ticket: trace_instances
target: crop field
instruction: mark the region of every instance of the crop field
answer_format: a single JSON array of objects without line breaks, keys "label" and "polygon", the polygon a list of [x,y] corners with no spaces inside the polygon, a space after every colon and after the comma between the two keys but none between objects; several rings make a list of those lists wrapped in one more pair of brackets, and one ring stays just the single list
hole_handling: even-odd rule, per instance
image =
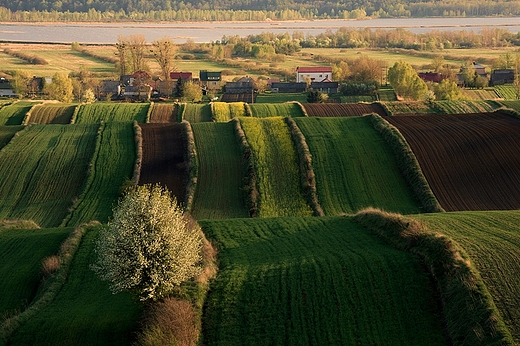
[{"label": "crop field", "polygon": [[220,101],[223,102],[237,102],[254,103],[256,98],[256,94],[246,93],[234,94],[228,93],[224,93],[221,97]]},{"label": "crop field", "polygon": [[282,104],[251,104],[249,105],[253,117],[262,118],[266,117],[281,116],[288,117],[286,116],[295,117],[300,117],[305,116],[300,106],[296,103],[284,103]]},{"label": "crop field", "polygon": [[375,103],[367,104],[363,103],[353,104],[319,104],[316,103],[312,104],[305,104],[304,107],[309,117],[336,117],[355,116],[359,116],[374,113],[376,113],[382,116],[387,116],[386,112],[380,104]]},{"label": "crop field", "polygon": [[97,126],[93,125],[31,125],[11,140],[10,144],[0,151],[0,212],[0,218],[30,219],[43,227],[55,227],[60,225],[74,199],[80,195],[88,165],[94,152]]},{"label": "crop field", "polygon": [[197,219],[218,219],[242,217],[250,217],[245,201],[246,197],[243,188],[243,181],[246,174],[245,161],[237,143],[237,136],[232,122],[225,123],[196,123],[192,124],[199,164],[198,169],[197,185],[191,214]]},{"label": "crop field", "polygon": [[20,101],[0,108],[0,126],[7,125],[21,125],[26,115],[37,102],[32,102]]},{"label": "crop field", "polygon": [[479,113],[487,112],[491,112],[501,107],[501,105],[496,101],[437,101],[432,105],[437,111],[438,113],[451,114]]},{"label": "crop field", "polygon": [[258,94],[256,98],[256,103],[280,103],[291,102],[296,101],[302,103],[307,103],[307,93],[267,93],[263,94]]},{"label": "crop field", "polygon": [[326,215],[332,216],[347,213],[354,213],[363,208],[370,206],[401,213],[418,213],[420,209],[414,199],[410,188],[400,174],[393,153],[373,127],[369,118],[365,117],[350,117],[346,118],[307,118],[295,119],[306,139],[312,156],[319,201]]},{"label": "crop field", "polygon": [[385,102],[384,104],[389,111],[390,111],[391,115],[424,114],[437,113],[437,110],[428,103],[419,101],[405,101],[407,102],[399,101],[393,102]]},{"label": "crop field", "polygon": [[96,148],[89,167],[87,179],[77,203],[64,222],[72,227],[95,219],[106,224],[119,195],[121,187],[125,181],[131,179],[135,161],[135,146],[133,125],[129,123],[104,123],[98,132],[96,143]]},{"label": "crop field", "polygon": [[384,101],[386,102],[393,101],[397,101],[397,97],[394,90],[391,88],[380,88],[377,93],[379,102],[380,101]]},{"label": "crop field", "polygon": [[74,123],[81,124],[97,124],[101,121],[108,122],[114,121],[123,122],[132,122],[135,120],[141,123],[145,123],[149,104],[141,103],[136,104],[128,103],[95,102],[91,104],[81,105]]},{"label": "crop field", "polygon": [[162,104],[154,103],[151,109],[149,123],[162,123],[177,122],[176,104],[172,104],[170,103],[166,104]]},{"label": "crop field", "polygon": [[207,104],[186,104],[184,109],[183,118],[191,123],[204,122],[212,122],[212,117],[211,106]]},{"label": "crop field", "polygon": [[434,194],[443,208],[448,211],[475,210],[520,209],[520,157],[518,153],[520,149],[520,119],[504,113],[496,112],[459,115],[409,116],[390,117],[386,118],[392,125],[396,126],[409,143]]},{"label": "crop field", "polygon": [[354,103],[365,102],[370,103],[376,101],[376,97],[375,96],[365,95],[343,96],[344,95],[340,96],[340,102],[343,103]]},{"label": "crop field", "polygon": [[495,100],[500,98],[499,94],[497,94],[493,88],[487,88],[485,89],[462,89],[464,95],[471,100]]},{"label": "crop field", "polygon": [[47,104],[38,105],[32,108],[30,113],[31,115],[26,123],[33,124],[69,124],[72,116],[77,105],[65,104],[51,104],[47,103]]},{"label": "crop field", "polygon": [[495,86],[493,87],[495,91],[499,96],[499,97],[504,99],[505,100],[517,100],[518,98],[515,89],[514,85],[501,85]]},{"label": "crop field", "polygon": [[57,253],[61,243],[73,229],[69,228],[49,228],[47,229],[0,229],[0,253],[2,260],[2,266],[0,266],[0,275],[2,278],[2,283],[0,286],[0,294],[2,298],[0,301],[0,316],[7,316],[16,311],[22,311],[31,301],[35,296],[41,277],[43,259]]},{"label": "crop field", "polygon": [[186,160],[187,152],[187,141],[184,124],[178,123],[171,124],[140,124],[142,131],[142,164],[139,184],[158,183],[168,188],[177,199],[178,203],[185,203],[186,187],[188,180],[188,169]]},{"label": "crop field", "polygon": [[459,242],[470,256],[472,261],[480,273],[516,343],[520,343],[520,283],[520,266],[517,255],[520,251],[520,214],[519,210],[508,211],[464,212],[415,215],[415,218],[427,223],[430,229],[446,234]]},{"label": "crop field", "polygon": [[6,145],[7,145],[17,132],[22,130],[25,127],[21,126],[0,126],[0,150]]},{"label": "crop field", "polygon": [[282,117],[260,118],[241,117],[240,121],[248,142],[252,149],[255,172],[257,177],[257,183],[259,194],[259,217],[290,216],[312,216],[312,210],[306,202],[300,187],[300,177],[298,157],[287,126]]},{"label": "crop field", "polygon": [[212,106],[213,108],[213,119],[218,122],[226,122],[236,117],[241,117],[246,116],[245,104],[242,102],[234,102],[230,103],[222,102],[213,102]]},{"label": "crop field", "polygon": [[141,308],[137,301],[128,293],[121,293],[114,295],[109,291],[107,282],[102,282],[90,268],[95,256],[94,245],[98,232],[97,230],[92,230],[86,233],[78,250],[73,259],[67,281],[53,301],[31,318],[16,331],[9,340],[9,345],[131,345],[132,333],[136,330],[141,312]]},{"label": "crop field", "polygon": [[209,293],[203,319],[204,345],[429,345],[446,345],[441,324],[436,315],[431,284],[414,256],[394,249],[347,217],[322,217],[318,218],[291,218],[216,220],[201,222],[205,234],[219,245],[219,274]]},{"label": "crop field", "polygon": [[519,112],[520,112],[520,101],[518,100],[504,100],[502,101],[498,101],[498,103],[507,108],[513,109]]}]

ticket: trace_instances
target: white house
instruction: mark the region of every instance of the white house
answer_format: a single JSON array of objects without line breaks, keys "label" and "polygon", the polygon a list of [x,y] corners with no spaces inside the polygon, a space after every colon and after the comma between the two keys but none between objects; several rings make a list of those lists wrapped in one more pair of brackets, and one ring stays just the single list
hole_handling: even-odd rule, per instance
[{"label": "white house", "polygon": [[313,82],[317,82],[330,81],[332,78],[332,67],[320,66],[316,66],[312,67],[296,67],[296,82],[306,82],[307,76]]}]

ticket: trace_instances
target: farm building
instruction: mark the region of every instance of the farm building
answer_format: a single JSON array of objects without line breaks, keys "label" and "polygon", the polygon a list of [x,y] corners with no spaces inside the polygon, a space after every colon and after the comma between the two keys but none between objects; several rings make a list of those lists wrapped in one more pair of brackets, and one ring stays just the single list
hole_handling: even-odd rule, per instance
[{"label": "farm building", "polygon": [[121,93],[121,85],[119,81],[105,80],[103,80],[99,89],[98,96],[98,98],[106,98],[107,96],[114,97],[118,97]]},{"label": "farm building", "polygon": [[205,70],[201,70],[199,75],[200,79],[201,86],[206,90],[216,90],[220,88],[220,83],[222,79],[220,70],[219,72],[213,72]]},{"label": "farm building", "polygon": [[495,85],[510,84],[514,83],[515,78],[514,71],[513,69],[497,69],[492,72],[492,73],[490,77],[490,85]]},{"label": "farm building", "polygon": [[428,82],[440,83],[443,80],[447,78],[447,77],[439,73],[433,72],[419,72],[418,75],[423,81]]},{"label": "farm building", "polygon": [[252,78],[247,76],[241,78],[234,82],[227,82],[225,85],[225,93],[237,94],[248,93],[252,93],[254,89],[254,82]]},{"label": "farm building", "polygon": [[191,80],[193,79],[192,72],[171,72],[170,75],[170,79],[176,81],[180,78],[182,78],[184,80]]},{"label": "farm building", "polygon": [[339,83],[338,82],[325,81],[321,82],[312,82],[310,86],[310,89],[330,94],[339,92],[338,91],[338,87]]},{"label": "farm building", "polygon": [[297,83],[293,82],[274,82],[270,84],[271,90],[272,92],[277,93],[295,93],[304,92],[306,89],[306,83],[304,82]]},{"label": "farm building", "polygon": [[12,86],[8,80],[4,78],[0,78],[0,96],[5,97],[12,97],[16,96],[16,95]]},{"label": "farm building", "polygon": [[296,67],[296,82],[306,82],[307,77],[312,81],[321,82],[330,79],[332,76],[332,67],[320,66],[316,66],[312,67]]}]

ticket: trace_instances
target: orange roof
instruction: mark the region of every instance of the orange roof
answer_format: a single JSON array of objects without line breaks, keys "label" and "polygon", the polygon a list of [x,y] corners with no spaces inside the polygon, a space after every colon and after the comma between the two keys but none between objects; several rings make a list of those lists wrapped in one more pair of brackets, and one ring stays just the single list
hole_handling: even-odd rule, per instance
[{"label": "orange roof", "polygon": [[320,66],[316,66],[312,67],[297,67],[297,72],[300,73],[323,73],[327,72],[331,73],[332,71],[332,67]]}]

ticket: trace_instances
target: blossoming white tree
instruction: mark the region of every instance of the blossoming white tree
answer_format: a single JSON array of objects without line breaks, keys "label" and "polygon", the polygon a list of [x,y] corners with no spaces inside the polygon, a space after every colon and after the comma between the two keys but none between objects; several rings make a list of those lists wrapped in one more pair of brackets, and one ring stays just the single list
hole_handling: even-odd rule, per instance
[{"label": "blossoming white tree", "polygon": [[146,185],[133,188],[122,198],[114,209],[113,218],[102,230],[96,245],[97,261],[92,267],[102,279],[110,282],[111,292],[130,291],[138,295],[141,300],[157,300],[169,294],[183,282],[191,279],[202,271],[201,258],[202,239],[199,226],[189,226],[179,206],[168,190],[157,185]]}]

